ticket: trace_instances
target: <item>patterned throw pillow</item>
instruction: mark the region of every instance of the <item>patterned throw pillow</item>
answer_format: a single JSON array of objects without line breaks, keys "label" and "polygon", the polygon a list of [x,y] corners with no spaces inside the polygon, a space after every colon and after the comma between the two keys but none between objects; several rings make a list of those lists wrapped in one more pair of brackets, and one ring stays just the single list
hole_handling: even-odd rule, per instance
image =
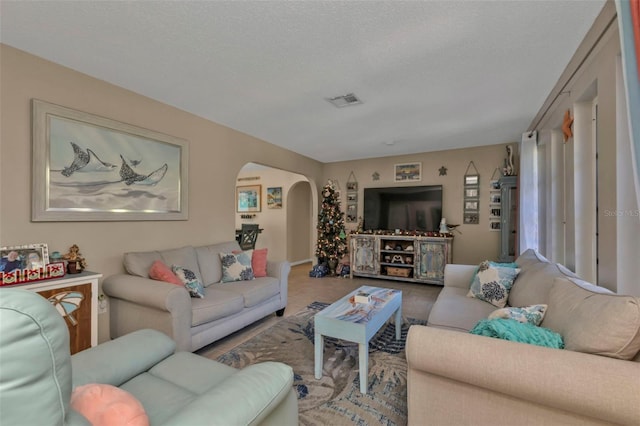
[{"label": "patterned throw pillow", "polygon": [[518,264],[514,262],[497,262],[486,260],[479,264],[481,265],[476,267],[471,279],[472,284],[480,268],[480,266],[488,262],[489,266],[495,267],[514,268],[519,268]]},{"label": "patterned throw pillow", "polygon": [[200,298],[204,298],[204,288],[203,284],[199,281],[195,273],[188,269],[178,266],[173,265],[172,270],[183,283],[185,287],[189,292],[192,297]]},{"label": "patterned throw pillow", "polygon": [[222,265],[222,277],[221,282],[230,282],[248,280],[254,280],[254,275],[251,262],[251,257],[245,252],[235,254],[233,253],[219,253]]},{"label": "patterned throw pillow", "polygon": [[489,315],[488,319],[500,318],[507,319],[513,319],[522,323],[529,323],[536,326],[540,326],[547,308],[547,304],[538,304],[524,307],[508,307],[496,310]]},{"label": "patterned throw pillow", "polygon": [[[251,263],[253,272],[255,278],[262,277],[267,277],[267,256],[268,248],[263,248],[261,249],[253,249],[244,251],[251,259]],[[242,250],[235,250],[231,253],[236,254],[242,253]]]},{"label": "patterned throw pillow", "polygon": [[480,263],[478,272],[474,278],[467,296],[476,298],[487,302],[497,307],[501,308],[505,306],[508,298],[509,292],[513,285],[514,280],[518,275],[521,270],[517,268],[501,267],[495,267],[490,265],[488,261]]}]

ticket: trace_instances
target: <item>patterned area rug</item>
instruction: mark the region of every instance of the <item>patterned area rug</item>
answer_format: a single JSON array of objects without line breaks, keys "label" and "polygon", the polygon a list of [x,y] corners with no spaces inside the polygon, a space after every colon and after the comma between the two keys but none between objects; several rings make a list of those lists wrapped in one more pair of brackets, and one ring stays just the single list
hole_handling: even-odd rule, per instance
[{"label": "patterned area rug", "polygon": [[369,351],[368,394],[362,395],[359,390],[358,344],[337,339],[325,338],[324,358],[324,375],[319,381],[314,378],[314,327],[313,316],[329,304],[315,302],[302,311],[285,319],[251,339],[217,358],[221,362],[237,368],[264,361],[279,361],[290,365],[294,371],[294,386],[298,394],[299,408],[299,420],[301,425],[342,425],[346,424],[367,425],[403,425],[407,424],[406,367],[404,347],[409,326],[413,324],[424,324],[425,321],[405,319],[402,328],[402,340],[395,341],[395,325],[388,322],[370,342]]}]

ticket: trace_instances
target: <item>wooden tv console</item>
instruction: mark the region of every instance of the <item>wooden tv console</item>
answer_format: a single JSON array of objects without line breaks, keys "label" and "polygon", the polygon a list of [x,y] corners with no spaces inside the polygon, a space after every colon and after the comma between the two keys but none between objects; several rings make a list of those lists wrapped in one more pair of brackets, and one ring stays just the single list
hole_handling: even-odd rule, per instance
[{"label": "wooden tv console", "polygon": [[452,262],[452,251],[453,237],[449,235],[445,236],[423,236],[388,234],[350,234],[350,277],[356,276],[397,280],[440,285],[444,285],[444,269],[445,265]]}]

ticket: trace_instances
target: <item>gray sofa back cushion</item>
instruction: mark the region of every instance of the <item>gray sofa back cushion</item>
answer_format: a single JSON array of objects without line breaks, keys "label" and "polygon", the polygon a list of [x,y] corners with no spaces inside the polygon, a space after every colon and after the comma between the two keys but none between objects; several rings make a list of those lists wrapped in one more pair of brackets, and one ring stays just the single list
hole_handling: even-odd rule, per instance
[{"label": "gray sofa back cushion", "polygon": [[229,253],[235,250],[241,250],[239,245],[236,240],[226,242],[202,246],[196,247],[195,250],[197,259],[202,277],[202,281],[205,287],[215,283],[220,283],[222,276],[222,266],[219,254],[220,252]]},{"label": "gray sofa back cushion", "polygon": [[146,252],[128,252],[124,254],[124,266],[126,271],[131,275],[147,278],[149,278],[148,272],[153,263],[157,260],[163,260],[159,252],[157,251],[150,251]]},{"label": "gray sofa back cushion", "polygon": [[160,251],[134,252],[129,252],[124,254],[124,265],[127,272],[132,275],[149,278],[148,272],[153,263],[157,260],[160,260],[170,268],[174,265],[192,270],[196,275],[198,279],[202,281],[202,276],[199,267],[195,249],[191,246],[185,246],[185,247]]},{"label": "gray sofa back cushion", "polygon": [[202,275],[200,271],[195,248],[191,246],[185,246],[185,247],[160,251],[160,254],[165,264],[171,268],[173,266],[180,266],[194,272],[201,283],[202,281]]},{"label": "gray sofa back cushion", "polygon": [[565,349],[627,360],[632,359],[640,350],[640,297],[618,295],[580,280],[556,278],[549,294],[548,308],[541,326],[554,330],[562,335],[565,343]]}]

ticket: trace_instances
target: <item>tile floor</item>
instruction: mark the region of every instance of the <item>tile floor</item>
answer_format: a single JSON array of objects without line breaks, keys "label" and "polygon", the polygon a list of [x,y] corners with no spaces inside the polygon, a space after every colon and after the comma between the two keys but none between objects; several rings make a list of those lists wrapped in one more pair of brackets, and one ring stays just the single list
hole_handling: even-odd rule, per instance
[{"label": "tile floor", "polygon": [[[426,320],[432,305],[441,290],[441,286],[387,280],[360,278],[342,278],[336,277],[310,278],[308,274],[312,266],[310,262],[292,267],[289,277],[288,302],[284,316],[292,315],[303,309],[309,304],[315,301],[331,303],[357,288],[363,285],[400,289],[403,293],[403,316]],[[197,351],[198,354],[214,359],[261,332],[282,319],[273,314],[225,338],[211,344]]]}]

